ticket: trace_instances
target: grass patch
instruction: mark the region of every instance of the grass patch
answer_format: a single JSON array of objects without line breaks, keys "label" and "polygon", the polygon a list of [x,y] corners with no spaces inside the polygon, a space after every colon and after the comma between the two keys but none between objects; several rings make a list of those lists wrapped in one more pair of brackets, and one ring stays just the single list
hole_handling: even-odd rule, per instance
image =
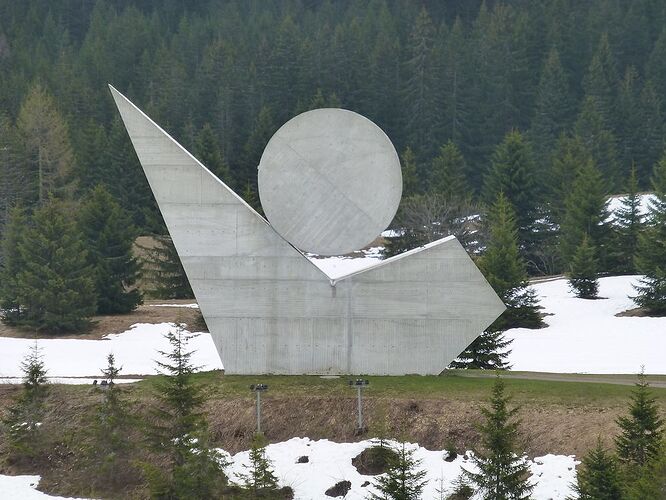
[{"label": "grass patch", "polygon": [[[618,377],[619,384],[595,381],[594,376],[589,376],[590,381],[584,381],[586,376],[562,376],[565,380],[536,380],[517,377],[528,376],[517,372],[508,372],[504,375],[508,391],[517,403],[526,402],[536,402],[566,405],[606,405],[625,404],[631,392],[633,377],[624,375]],[[481,373],[453,371],[441,376],[369,376],[370,386],[364,392],[364,397],[371,398],[428,399],[454,399],[464,401],[486,400],[490,392],[494,377],[492,373],[485,372]],[[352,397],[356,392],[348,387],[348,377],[324,378],[317,376],[288,376],[268,375],[260,376],[224,375],[220,370],[196,374],[196,380],[205,385],[208,398],[254,398],[249,388],[250,384],[263,383],[268,384],[269,390],[266,396],[271,398],[292,397]],[[651,388],[657,400],[666,405],[666,388],[656,387]],[[158,377],[151,377],[138,384],[137,390],[150,389]],[[661,383],[663,377],[655,377],[655,383]],[[607,376],[608,381],[614,376]]]}]

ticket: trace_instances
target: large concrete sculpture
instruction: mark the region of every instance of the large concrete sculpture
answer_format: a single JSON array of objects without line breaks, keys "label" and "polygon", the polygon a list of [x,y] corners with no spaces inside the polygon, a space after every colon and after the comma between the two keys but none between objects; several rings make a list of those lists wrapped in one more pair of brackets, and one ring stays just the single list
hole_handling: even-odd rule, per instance
[{"label": "large concrete sculpture", "polygon": [[[125,97],[111,87],[112,94],[161,211],[227,373],[242,374],[362,374],[395,375],[410,373],[438,374],[504,310],[504,306],[456,239],[451,236],[383,261],[370,268],[335,279],[328,277],[279,233],[270,224]],[[338,244],[335,238],[325,237],[319,241],[305,240],[331,249]],[[269,199],[280,180],[266,182]],[[379,208],[389,212],[395,203],[390,199]],[[278,161],[269,154],[267,160]]]}]

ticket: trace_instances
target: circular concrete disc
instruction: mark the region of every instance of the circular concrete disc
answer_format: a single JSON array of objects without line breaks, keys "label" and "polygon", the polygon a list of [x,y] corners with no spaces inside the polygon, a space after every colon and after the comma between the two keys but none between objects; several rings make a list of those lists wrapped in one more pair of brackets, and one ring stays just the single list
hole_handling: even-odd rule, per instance
[{"label": "circular concrete disc", "polygon": [[340,255],[360,249],[377,237],[389,224],[397,211],[402,191],[402,179],[399,158],[391,142],[381,129],[365,117],[347,110],[328,108],[309,111],[299,115],[285,123],[268,142],[261,159],[258,174],[259,195],[264,212],[274,229],[283,237],[301,250],[321,255]]}]

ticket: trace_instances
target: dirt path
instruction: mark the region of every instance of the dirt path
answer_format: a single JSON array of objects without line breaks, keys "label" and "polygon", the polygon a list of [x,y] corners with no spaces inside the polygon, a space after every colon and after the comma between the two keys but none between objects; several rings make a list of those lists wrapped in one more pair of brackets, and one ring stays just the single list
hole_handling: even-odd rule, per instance
[{"label": "dirt path", "polygon": [[[637,379],[636,375],[628,374],[572,374],[556,373],[534,372],[522,372],[502,371],[502,377],[509,379],[539,380],[544,381],[589,383],[599,383],[621,385],[634,385]],[[495,373],[491,371],[481,371],[455,370],[455,376],[478,378],[491,378],[495,377]],[[647,378],[651,386],[657,388],[666,388],[666,375],[649,375]]]}]

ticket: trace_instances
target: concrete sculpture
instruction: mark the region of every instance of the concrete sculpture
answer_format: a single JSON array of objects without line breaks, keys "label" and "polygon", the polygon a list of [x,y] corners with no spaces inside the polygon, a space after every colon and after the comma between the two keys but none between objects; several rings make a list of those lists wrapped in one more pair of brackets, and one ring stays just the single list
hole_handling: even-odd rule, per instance
[{"label": "concrete sculpture", "polygon": [[[362,374],[395,375],[410,373],[438,374],[504,310],[504,306],[455,237],[449,237],[383,261],[370,268],[335,279],[330,278],[278,233],[270,224],[125,97],[111,87],[112,94],[168,228],[227,373],[242,374]],[[326,237],[318,243],[335,243],[335,239]],[[392,209],[387,202],[384,211]]]}]

